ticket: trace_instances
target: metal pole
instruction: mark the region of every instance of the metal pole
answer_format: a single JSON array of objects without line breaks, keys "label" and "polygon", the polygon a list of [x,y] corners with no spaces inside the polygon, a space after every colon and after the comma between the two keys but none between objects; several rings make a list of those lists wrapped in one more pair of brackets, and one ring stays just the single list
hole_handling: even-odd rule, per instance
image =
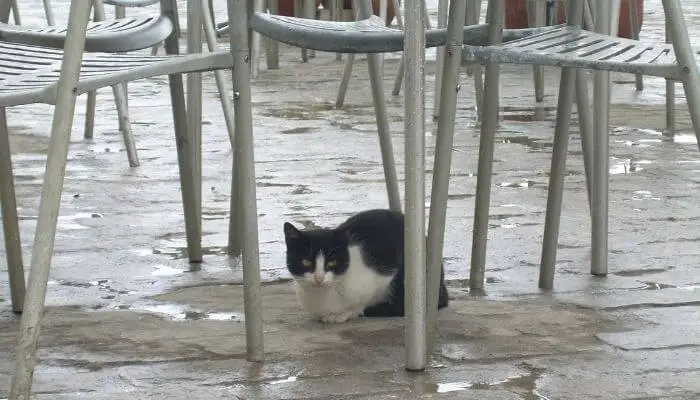
[{"label": "metal pole", "polygon": [[[202,74],[197,72],[195,73],[188,73],[186,77],[187,98],[188,135],[194,145],[190,148],[193,152],[192,157],[194,161],[194,169],[192,172],[194,181],[197,215],[197,230],[199,237],[192,240],[201,241],[201,209],[202,205],[201,194],[202,167],[201,152],[202,100]],[[202,47],[203,7],[205,6],[202,0],[188,0],[187,5],[187,54],[202,53]],[[194,259],[190,256],[190,262],[201,262],[201,257]]]},{"label": "metal pole", "polygon": [[439,114],[437,126],[437,137],[434,160],[432,187],[428,234],[427,257],[428,270],[426,298],[427,312],[427,351],[430,352],[433,347],[435,327],[436,327],[445,228],[446,224],[446,214],[456,109],[463,37],[462,33],[464,28],[467,4],[463,1],[450,1],[449,20],[447,27],[447,40],[445,48],[445,60],[442,66],[437,66],[442,69],[442,87]]},{"label": "metal pole", "polygon": [[259,251],[256,196],[256,187],[250,76],[249,35],[248,22],[253,10],[247,7],[246,0],[227,0],[230,25],[229,37],[234,66],[232,75],[236,129],[236,145],[234,151],[236,182],[242,213],[241,220],[242,224],[237,228],[244,232],[242,243],[242,254],[247,355],[248,361],[263,361],[264,354],[262,307],[259,262]]},{"label": "metal pole", "polygon": [[29,400],[33,375],[36,363],[38,342],[42,318],[44,314],[44,304],[56,231],[65,174],[66,163],[75,107],[76,96],[74,90],[78,82],[88,20],[92,2],[72,1],[70,5],[68,26],[63,59],[59,80],[57,85],[49,148],[35,233],[31,262],[29,282],[25,305],[20,324],[16,357],[16,368],[13,376],[9,398],[15,400]]},{"label": "metal pole", "polygon": [[406,91],[404,98],[405,161],[405,192],[406,202],[405,225],[405,304],[406,316],[405,320],[406,370],[423,371],[426,366],[426,283],[425,198],[425,160],[424,147],[425,143],[424,66],[425,60],[424,0],[405,0],[405,31],[404,54],[406,61],[404,72]]},{"label": "metal pole", "polygon": [[[594,122],[593,154],[594,154],[591,204],[592,214],[592,240],[591,273],[595,275],[606,275],[608,270],[608,223],[609,131],[610,71],[594,71],[594,80],[593,108]],[[619,15],[619,0],[596,0],[595,12],[596,32],[607,35],[616,35]]]},{"label": "metal pole", "polygon": [[[498,125],[499,89],[500,67],[498,63],[488,62],[485,69],[483,116],[480,134],[479,155],[472,246],[470,277],[470,290],[483,290],[484,284],[490,199],[495,133]],[[488,40],[490,44],[501,44],[504,22],[504,0],[489,0],[487,19],[489,23]]]},{"label": "metal pole", "polygon": [[[666,116],[666,130],[665,135],[673,137],[676,129],[675,106],[675,80],[666,79],[665,84],[665,94]],[[665,39],[666,43],[672,43],[670,20],[667,16],[665,19]]]},{"label": "metal pole", "polygon": [[687,27],[685,22],[679,1],[662,0],[667,21],[669,35],[674,48],[679,68],[685,75],[683,82],[684,89],[695,134],[700,149],[700,79],[698,79],[700,72],[696,59],[695,51],[691,45],[688,35]]}]

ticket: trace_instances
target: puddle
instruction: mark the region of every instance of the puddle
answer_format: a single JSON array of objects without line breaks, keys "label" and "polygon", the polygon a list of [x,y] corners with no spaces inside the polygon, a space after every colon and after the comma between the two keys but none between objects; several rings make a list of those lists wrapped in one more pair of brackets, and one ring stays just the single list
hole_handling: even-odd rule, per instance
[{"label": "puddle", "polygon": [[672,139],[675,143],[686,144],[697,144],[697,138],[692,134],[675,134]]},{"label": "puddle", "polygon": [[549,117],[553,117],[556,111],[556,107],[517,107],[508,106],[504,107],[501,107],[501,111],[502,119],[506,121],[531,122],[544,120]]},{"label": "puddle", "polygon": [[296,382],[297,381],[297,377],[295,376],[291,376],[283,379],[275,380],[268,382],[271,385],[286,383]]},{"label": "puddle", "polygon": [[519,135],[515,136],[511,136],[501,137],[496,138],[502,143],[507,144],[518,144],[526,146],[532,152],[548,150],[552,148],[553,144],[552,142],[549,142],[543,139],[536,138],[532,138],[524,135]]},{"label": "puddle", "polygon": [[139,306],[119,305],[112,307],[121,310],[129,310],[139,312],[145,312],[158,314],[172,321],[194,321],[203,320],[240,322],[244,321],[244,315],[239,313],[231,312],[207,312],[190,308],[186,305],[174,304],[151,304],[149,305]]},{"label": "puddle", "polygon": [[641,289],[646,290],[660,290],[672,288],[677,288],[677,286],[657,282],[645,281],[638,281],[646,286]]},{"label": "puddle", "polygon": [[434,393],[448,393],[469,390],[507,390],[519,394],[522,399],[527,400],[550,400],[549,398],[539,393],[537,389],[537,381],[544,375],[544,369],[540,368],[536,368],[527,364],[523,363],[518,366],[524,369],[521,373],[513,375],[501,380],[468,381],[446,382],[427,385],[426,391]]},{"label": "puddle", "polygon": [[178,269],[174,268],[164,265],[157,265],[156,267],[155,265],[155,270],[151,272],[151,275],[156,276],[164,277],[169,276],[174,276],[179,275],[185,272],[187,272],[181,269]]},{"label": "puddle", "polygon": [[529,180],[525,180],[527,181],[519,182],[507,182],[497,183],[496,185],[497,187],[512,188],[525,188],[532,187],[538,184],[537,182]]},{"label": "puddle", "polygon": [[[159,255],[164,255],[169,256],[171,260],[187,259],[187,246],[177,246],[175,247],[165,247],[155,248],[152,250],[152,254]],[[202,254],[206,256],[213,255],[228,255],[228,246],[202,246]]]},{"label": "puddle", "polygon": [[625,270],[617,271],[612,273],[613,275],[625,277],[635,277],[644,275],[649,274],[654,274],[661,273],[669,271],[664,268],[651,268],[649,269],[645,269]]},{"label": "puddle", "polygon": [[624,159],[622,160],[615,160],[611,162],[610,169],[610,174],[612,175],[627,174],[644,170],[645,169],[639,165],[644,164],[649,164],[653,162],[646,160]]},{"label": "puddle", "polygon": [[318,128],[308,127],[297,127],[299,128],[294,128],[282,130],[281,133],[284,134],[301,134],[310,133],[318,130]]},{"label": "puddle", "polygon": [[653,200],[660,201],[661,199],[660,197],[652,195],[652,192],[647,190],[639,190],[633,192],[632,197],[633,200]]}]

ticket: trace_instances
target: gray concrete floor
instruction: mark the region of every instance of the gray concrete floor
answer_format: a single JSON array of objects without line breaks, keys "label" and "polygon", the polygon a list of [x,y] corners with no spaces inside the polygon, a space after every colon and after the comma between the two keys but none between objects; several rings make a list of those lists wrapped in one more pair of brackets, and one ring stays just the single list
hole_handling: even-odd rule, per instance
[{"label": "gray concrete floor", "polygon": [[[263,364],[246,363],[240,265],[226,256],[231,152],[211,73],[205,76],[203,225],[206,256],[201,268],[187,265],[167,80],[159,78],[129,84],[131,111],[142,167],[128,168],[109,90],[100,91],[95,140],[82,140],[84,98],[78,104],[47,302],[47,312],[34,388],[36,399],[248,399],[407,398],[484,399],[694,399],[700,396],[700,224],[700,210],[695,199],[700,187],[700,159],[679,85],[678,135],[664,138],[663,80],[647,79],[645,92],[635,94],[631,76],[614,75],[611,147],[610,274],[604,278],[588,275],[590,230],[579,138],[574,113],[555,290],[542,294],[536,287],[558,80],[557,70],[548,69],[545,103],[534,103],[530,68],[511,66],[503,67],[501,124],[497,136],[485,296],[469,295],[467,286],[478,141],[471,79],[463,77],[457,119],[444,258],[453,302],[440,315],[440,334],[428,372],[412,375],[403,370],[403,328],[401,319],[363,319],[329,327],[307,320],[295,302],[284,266],[283,221],[331,225],[362,209],[387,206],[365,62],[357,62],[344,109],[332,107],[343,64],[323,52],[306,64],[300,63],[298,50],[283,47],[282,70],[262,71],[253,88],[260,237],[263,275],[267,361]],[[29,259],[47,146],[52,107],[38,105],[10,109],[9,120],[23,243]],[[4,248],[0,248],[0,398],[7,395],[19,319],[10,312]],[[402,98],[388,98],[399,177],[403,178]],[[645,33],[658,35],[660,17],[652,12],[645,20]],[[433,154],[435,123],[426,121],[429,164]],[[389,89],[398,57],[387,56],[385,83]],[[427,106],[431,106],[434,64],[428,64]],[[692,8],[688,18],[696,18],[700,8]]]}]

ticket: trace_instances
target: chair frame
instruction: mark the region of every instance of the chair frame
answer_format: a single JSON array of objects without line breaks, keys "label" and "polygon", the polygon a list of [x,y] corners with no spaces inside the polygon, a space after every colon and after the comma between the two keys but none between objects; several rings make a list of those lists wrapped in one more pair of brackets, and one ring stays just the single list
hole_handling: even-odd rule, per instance
[{"label": "chair frame", "polygon": [[[247,6],[245,0],[228,0],[228,15],[232,25],[229,51],[202,55],[155,57],[154,64],[97,77],[79,78],[91,5],[81,0],[73,0],[71,5],[59,80],[46,88],[18,94],[0,96],[0,105],[4,113],[4,107],[31,102],[46,102],[55,104],[47,161],[32,254],[29,282],[24,311],[21,318],[15,370],[10,391],[10,399],[29,399],[33,375],[37,359],[37,347],[40,331],[65,171],[67,154],[77,95],[102,87],[137,79],[168,74],[170,86],[188,243],[189,262],[202,262],[200,225],[197,221],[194,168],[191,133],[188,128],[182,73],[228,68],[232,69],[236,136],[234,154],[235,191],[242,232],[242,253],[244,288],[247,360],[260,362],[264,355],[261,305],[255,175],[254,163],[248,37],[247,22],[252,11]],[[172,32],[165,42],[166,53],[178,54],[178,39]],[[174,12],[174,0],[161,0],[161,13],[169,15]],[[11,163],[1,162],[0,177],[12,176]],[[7,143],[7,131],[0,129],[0,145]],[[7,196],[3,189],[3,214],[8,209]]]}]

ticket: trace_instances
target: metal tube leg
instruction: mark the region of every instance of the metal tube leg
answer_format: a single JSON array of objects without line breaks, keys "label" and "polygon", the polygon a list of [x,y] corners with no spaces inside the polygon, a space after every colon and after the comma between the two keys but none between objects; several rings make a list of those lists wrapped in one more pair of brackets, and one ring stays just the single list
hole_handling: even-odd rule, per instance
[{"label": "metal tube leg", "polygon": [[71,1],[67,34],[61,71],[56,91],[56,98],[47,160],[32,253],[29,283],[19,330],[16,360],[16,367],[12,381],[9,398],[16,400],[29,400],[32,380],[37,358],[37,351],[41,322],[44,312],[44,304],[59,211],[72,124],[75,108],[75,95],[74,90],[78,81],[90,8],[90,3]]},{"label": "metal tube leg", "polygon": [[340,108],[343,106],[349,83],[355,58],[355,54],[348,54],[346,59],[342,77],[341,80],[336,101],[336,108]]},{"label": "metal tube leg", "polygon": [[25,297],[25,283],[17,208],[11,159],[11,155],[5,108],[0,108],[0,210],[2,214],[5,247],[13,312],[22,313]]},{"label": "metal tube leg", "polygon": [[[183,203],[183,207],[189,262],[194,263],[202,262],[201,233],[201,227],[198,210],[198,199],[194,173],[196,160],[194,158],[194,138],[188,133],[188,118],[182,74],[171,74],[169,78],[169,82],[173,116],[176,140],[180,181]],[[164,42],[166,54],[178,54],[180,49],[176,33],[172,33]],[[161,12],[166,15],[174,14],[173,2],[161,2]]]},{"label": "metal tube leg", "polygon": [[425,199],[425,119],[424,86],[425,41],[422,2],[417,0],[405,0],[406,15],[404,53],[407,60],[405,71],[406,92],[404,98],[405,105],[404,109],[405,149],[406,158],[405,167],[406,180],[405,185],[406,207],[404,234],[405,286],[405,331],[406,369],[413,371],[424,370],[427,364],[426,337],[426,278]]},{"label": "metal tube leg", "polygon": [[[665,93],[666,97],[665,101],[666,109],[666,130],[665,135],[672,137],[674,136],[676,130],[675,111],[675,81],[666,78],[666,88]],[[666,18],[665,25],[665,39],[666,43],[672,43],[670,31],[670,22],[668,18]]]},{"label": "metal tube leg", "polygon": [[[546,14],[545,3],[541,0],[528,0],[527,7],[528,20],[531,27],[540,27],[545,25],[545,12]],[[543,102],[544,98],[544,83],[543,66],[533,66],[533,73],[536,102]]]},{"label": "metal tube leg", "polygon": [[[398,96],[400,92],[403,80],[405,62],[403,52],[397,68],[397,69],[392,90],[392,96]],[[396,22],[397,20],[397,25],[402,31],[404,28],[401,7],[398,0],[391,0],[394,7]]]},{"label": "metal tube leg", "polygon": [[433,347],[436,325],[443,251],[451,160],[456,112],[458,79],[460,70],[463,38],[461,34],[463,30],[466,11],[466,2],[451,1],[450,5],[448,29],[441,85],[443,89],[441,94],[434,162],[428,233],[427,258],[428,271],[427,280],[427,319],[427,350],[430,351]]},{"label": "metal tube leg", "polygon": [[[389,206],[392,210],[401,210],[401,204],[399,192],[398,182],[391,138],[388,115],[384,93],[381,64],[382,62],[380,54],[375,53],[371,54],[367,54],[368,68],[377,125],[382,159],[387,190]],[[359,2],[359,14],[360,18],[366,18],[370,16],[372,12],[370,0],[363,0]]]},{"label": "metal tube leg", "polygon": [[[594,98],[593,102],[594,128],[594,147],[593,180],[591,201],[592,211],[592,241],[591,274],[596,275],[606,275],[608,270],[608,197],[609,183],[608,179],[609,173],[609,114],[610,92],[610,73],[606,71],[594,71]],[[617,18],[613,17],[619,9],[619,5],[615,1],[603,0],[598,0],[597,10],[594,17],[596,22],[597,31],[604,34],[617,34],[612,28],[612,21],[614,21],[617,28]]]},{"label": "metal tube leg", "polygon": [[[196,200],[195,207],[196,211],[197,235],[191,239],[201,242],[201,236],[202,182],[202,73],[189,73],[186,77],[186,100],[187,130],[188,136],[191,140],[189,149],[192,153],[193,169],[188,172],[193,175],[193,188]],[[203,21],[203,5],[201,1],[188,1],[187,36],[187,54],[202,53],[203,49],[202,39]],[[195,262],[201,262],[201,258]]]},{"label": "metal tube leg", "polygon": [[[436,49],[436,67],[432,115],[434,119],[438,119],[439,113],[441,96],[442,72],[442,67],[444,63],[445,55],[445,47],[441,46]],[[445,28],[447,24],[448,12],[448,7],[449,3],[448,0],[438,0],[438,29]]]},{"label": "metal tube leg", "polygon": [[47,23],[50,27],[55,25],[55,21],[51,5],[50,0],[43,0],[44,9],[46,17]]},{"label": "metal tube leg", "polygon": [[246,8],[245,0],[228,0],[228,16],[231,23],[230,36],[231,50],[234,62],[233,71],[233,86],[236,129],[236,142],[234,159],[236,164],[235,172],[236,176],[235,187],[239,189],[242,225],[238,228],[244,232],[242,243],[243,250],[242,255],[244,290],[244,304],[246,331],[247,357],[248,361],[260,361],[264,360],[262,311],[260,293],[260,279],[256,193],[251,94],[249,70],[247,66],[249,57],[247,44],[248,40],[247,22],[252,11]]},{"label": "metal tube leg", "polygon": [[593,118],[591,113],[587,80],[584,71],[578,70],[576,76],[576,101],[579,124],[579,130],[580,134],[586,179],[587,192],[589,208],[591,211],[592,172],[593,174]]},{"label": "metal tube leg", "polygon": [[[279,42],[276,41],[269,38],[265,39],[266,45],[266,64],[268,70],[279,69]],[[271,14],[276,15],[279,13],[278,4],[278,0],[268,0],[268,4],[269,8]],[[332,1],[335,3],[335,0]]]},{"label": "metal tube leg", "polygon": [[[484,96],[482,67],[480,63],[476,63],[469,66],[467,71],[470,72],[473,77],[475,94],[477,117],[477,122],[481,122],[483,115],[483,102]],[[465,25],[471,25],[478,24],[480,18],[481,8],[481,0],[469,0],[469,8],[465,18]]]},{"label": "metal tube leg", "polygon": [[[632,39],[639,40],[639,36],[641,28],[640,26],[637,9],[637,1],[641,0],[628,0],[628,6]],[[642,91],[644,87],[643,78],[643,74],[635,74],[635,86],[637,91]]]},{"label": "metal tube leg", "polygon": [[567,151],[569,138],[570,122],[576,79],[576,70],[572,68],[563,68],[561,74],[554,139],[549,182],[547,208],[545,222],[539,280],[539,288],[551,290],[553,286],[556,258],[557,244],[559,231],[566,164]]},{"label": "metal tube leg", "polygon": [[123,128],[121,130],[125,146],[129,164],[132,167],[138,167],[140,164],[138,157],[134,138],[130,123],[128,111],[128,107],[125,94],[125,88],[121,85],[114,85],[112,88],[118,115],[119,115],[120,124]]},{"label": "metal tube leg", "polygon": [[[481,290],[484,286],[487,238],[490,200],[491,180],[495,136],[495,132],[498,124],[499,86],[500,65],[495,63],[487,63],[485,70],[484,100],[483,107],[483,120],[481,125],[475,206],[470,275],[470,288],[474,290]],[[489,18],[489,43],[496,44],[502,42],[502,33],[504,10],[504,0],[490,0],[489,9],[493,18]]]},{"label": "metal tube leg", "polygon": [[368,54],[369,74],[377,124],[382,159],[383,165],[389,205],[391,209],[401,211],[401,206],[397,175],[393,152],[386,102],[384,96],[382,75],[381,68],[381,58],[379,54]]},{"label": "metal tube leg", "polygon": [[94,138],[94,125],[96,105],[96,101],[97,91],[92,91],[87,93],[86,111],[85,115],[84,134],[84,139],[90,140]]},{"label": "metal tube leg", "polygon": [[[96,105],[96,101],[97,91],[90,91],[87,95],[84,131],[84,139],[94,139],[94,124]],[[105,19],[103,2],[99,0],[93,0],[93,21],[100,21]]]},{"label": "metal tube leg", "polygon": [[396,73],[393,85],[392,92],[392,96],[399,96],[402,84],[405,65],[405,61],[403,55],[402,56],[399,62]]},{"label": "metal tube leg", "polygon": [[[293,0],[294,12],[293,12],[295,17],[304,17],[303,2],[303,0]],[[301,54],[302,62],[308,62],[308,54],[307,49],[303,48],[301,48]]]},{"label": "metal tube leg", "polygon": [[667,20],[668,21],[667,30],[673,44],[677,60],[678,66],[685,75],[683,85],[694,130],[699,148],[700,147],[700,71],[695,56],[695,51],[691,46],[688,35],[688,31],[679,2],[666,0],[662,0]]},{"label": "metal tube leg", "polygon": [[13,18],[15,25],[22,25],[21,22],[20,14],[18,6],[17,0],[11,0],[11,9]]}]

